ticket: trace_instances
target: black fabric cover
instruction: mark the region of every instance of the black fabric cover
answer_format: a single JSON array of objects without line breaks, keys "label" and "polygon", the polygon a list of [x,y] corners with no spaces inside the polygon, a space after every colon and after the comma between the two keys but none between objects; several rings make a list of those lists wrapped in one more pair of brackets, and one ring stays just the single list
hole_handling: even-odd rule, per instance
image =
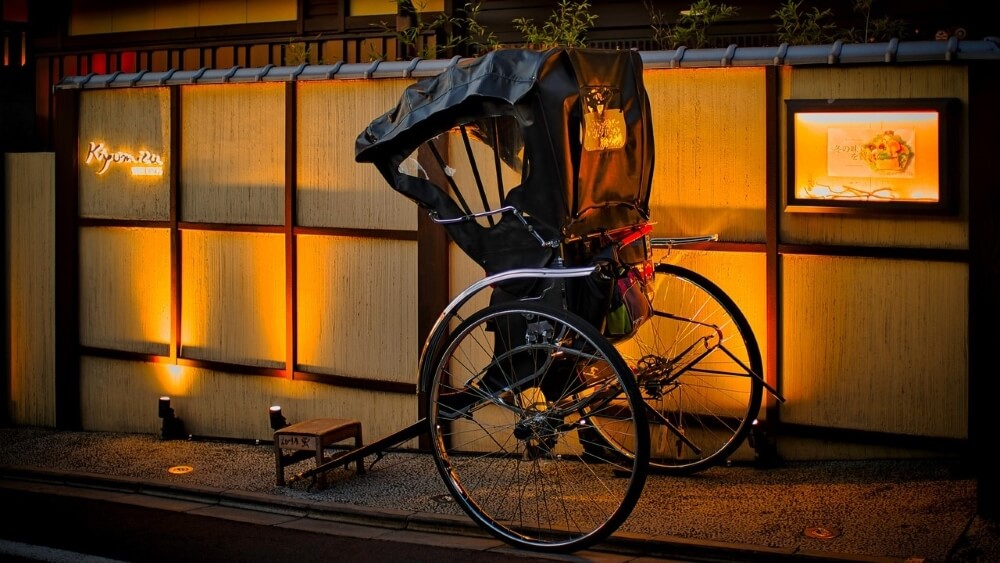
[{"label": "black fabric cover", "polygon": [[[563,241],[582,235],[648,221],[648,207],[653,159],[653,140],[648,101],[643,83],[641,59],[637,51],[556,48],[551,50],[503,49],[453,66],[436,76],[408,86],[395,107],[372,122],[356,139],[356,161],[373,163],[393,188],[425,208],[432,209],[442,218],[462,217],[464,213],[444,186],[399,172],[398,167],[418,146],[455,126],[477,118],[509,116],[516,118],[524,144],[526,171],[521,185],[510,190],[503,204],[519,208],[543,239]],[[492,227],[469,221],[445,226],[455,243],[490,274],[518,267],[545,267],[558,250],[542,247],[521,223],[508,212]],[[625,145],[614,150],[584,150],[581,132],[586,92],[604,88],[617,93],[625,124]]]}]

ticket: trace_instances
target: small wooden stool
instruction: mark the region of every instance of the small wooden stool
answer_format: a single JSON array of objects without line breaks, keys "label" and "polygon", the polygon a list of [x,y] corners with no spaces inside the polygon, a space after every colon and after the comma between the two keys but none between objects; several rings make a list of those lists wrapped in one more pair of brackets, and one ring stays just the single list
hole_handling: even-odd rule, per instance
[{"label": "small wooden stool", "polygon": [[[354,438],[354,448],[362,447],[362,431],[360,421],[348,419],[330,418],[320,418],[300,422],[280,429],[274,432],[274,442],[277,476],[276,482],[278,486],[285,486],[285,467],[314,455],[317,467],[332,459],[324,457],[324,448],[330,445],[350,438]],[[321,473],[316,477],[320,488],[326,488],[325,476]],[[357,459],[357,473],[364,473],[363,459]],[[296,450],[290,454],[284,454],[282,450]]]}]

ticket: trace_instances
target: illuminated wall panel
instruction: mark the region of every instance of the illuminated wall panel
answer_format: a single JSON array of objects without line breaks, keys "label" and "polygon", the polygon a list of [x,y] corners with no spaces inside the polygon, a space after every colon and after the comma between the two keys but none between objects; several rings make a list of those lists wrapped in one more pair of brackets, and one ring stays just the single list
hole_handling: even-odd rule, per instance
[{"label": "illuminated wall panel", "polygon": [[144,220],[169,220],[170,140],[169,92],[167,88],[128,89],[88,90],[80,94],[79,177],[79,197],[80,215],[84,217]]},{"label": "illuminated wall panel", "polygon": [[[347,0],[348,10],[348,15],[353,16],[388,15],[395,15],[397,10],[396,3],[382,0]],[[444,10],[444,0],[425,0],[414,4],[420,12],[440,11]]]},{"label": "illuminated wall panel", "polygon": [[781,411],[781,421],[841,428],[966,439],[968,415],[967,299],[968,269],[964,264],[807,256],[782,257],[782,388],[787,400]]},{"label": "illuminated wall panel", "polygon": [[298,364],[302,370],[408,383],[416,383],[417,358],[421,344],[417,342],[417,255],[416,242],[304,235],[298,237]]},{"label": "illuminated wall panel", "polygon": [[[766,256],[762,253],[691,251],[680,249],[674,249],[669,252],[654,251],[654,257],[659,261],[681,266],[700,274],[716,284],[730,297],[745,316],[749,322],[759,345],[765,370],[768,362],[767,346],[766,275]],[[765,377],[771,377],[770,373],[765,373]]]},{"label": "illuminated wall panel", "polygon": [[[486,275],[482,267],[473,260],[454,243],[449,243],[449,257],[450,261],[449,270],[449,301],[474,283],[483,279]],[[487,288],[469,301],[463,310],[470,314],[489,305],[489,298],[491,291]],[[457,321],[453,324],[458,325]]]},{"label": "illuminated wall panel", "polygon": [[154,21],[155,29],[164,29],[184,27],[199,27],[199,15],[198,10],[194,10],[182,3],[166,0],[152,5],[154,13]]},{"label": "illuminated wall panel", "polygon": [[380,80],[374,81],[305,82],[298,84],[298,188],[297,223],[306,226],[416,230],[417,212],[416,205],[391,188],[373,164],[354,162],[356,138],[371,121],[395,105],[402,90],[413,81],[405,80]]},{"label": "illuminated wall panel", "polygon": [[225,25],[239,22],[243,24],[246,20],[246,12],[247,4],[246,0],[199,0],[199,25],[206,26]]},{"label": "illuminated wall panel", "polygon": [[80,230],[80,337],[82,345],[151,354],[169,355],[171,318],[170,275],[170,237],[168,229],[118,228],[85,228]]},{"label": "illuminated wall panel", "polygon": [[184,394],[177,384],[169,384],[171,369],[175,372],[180,369],[177,365],[116,360],[85,356],[80,359],[81,422],[83,430],[159,434],[162,421],[158,416],[158,397],[165,395],[171,396],[171,404],[182,421],[186,422],[185,400],[180,397]]},{"label": "illuminated wall panel", "polygon": [[284,201],[284,84],[269,84],[205,85],[185,87],[181,90],[182,179],[180,217],[181,221],[282,225]]},{"label": "illuminated wall panel", "polygon": [[[271,440],[273,436],[267,415],[267,408],[278,403],[290,423],[323,417],[353,418],[362,421],[366,443],[390,434],[416,421],[418,400],[416,395],[382,393],[336,387],[326,384],[267,377],[248,377],[201,368],[168,364],[155,364],[91,357],[84,357],[81,364],[81,401],[83,430],[159,434],[161,422],[157,415],[157,398],[164,395],[171,396],[171,405],[189,433],[198,436],[225,438]],[[271,463],[257,467],[247,467],[247,471],[258,471],[273,478],[275,466]],[[399,444],[403,447],[417,447],[416,439]]]},{"label": "illuminated wall panel", "polygon": [[650,70],[644,73],[644,80],[649,94],[656,137],[654,172],[650,208],[656,236],[683,236],[718,233],[722,241],[763,242],[765,237],[766,170],[765,105],[767,85],[763,68]]},{"label": "illuminated wall panel", "polygon": [[[779,226],[782,242],[793,244],[834,244],[894,247],[966,248],[968,244],[968,226],[965,218],[968,201],[967,165],[962,158],[952,164],[959,167],[957,194],[959,213],[957,217],[923,217],[822,214],[782,213]],[[795,68],[794,72],[784,71],[782,78],[783,96],[789,99],[927,98],[957,98],[967,103],[968,82],[966,69],[956,66],[916,66],[894,65],[890,67],[853,67]],[[783,147],[787,148],[787,117],[782,114],[779,137]],[[966,130],[960,119],[955,125],[961,130]],[[789,180],[782,174],[782,187]],[[955,147],[961,155],[962,147]]]},{"label": "illuminated wall panel", "polygon": [[[284,417],[291,423],[317,418],[332,417],[361,420],[366,444],[388,435],[416,421],[418,400],[416,395],[383,393],[338,387],[327,384],[280,378],[260,378],[240,377],[205,369],[186,368],[182,373],[185,380],[191,383],[189,393],[180,399],[185,411],[177,411],[182,416],[187,413],[185,420],[191,431],[198,432],[202,429],[213,429],[215,435],[240,438],[250,437],[265,440],[274,439],[267,414],[268,407],[275,404],[281,405]],[[259,468],[273,475],[273,463],[266,468]],[[408,443],[410,447],[416,447],[415,440]]]},{"label": "illuminated wall panel", "polygon": [[267,367],[283,368],[285,364],[285,303],[284,240],[283,235],[193,231],[184,231],[182,235],[182,267],[181,356],[185,358],[211,360]]},{"label": "illuminated wall panel", "polygon": [[297,16],[297,0],[246,0],[246,23],[257,23],[277,21],[286,21],[295,20]]},{"label": "illuminated wall panel", "polygon": [[51,427],[55,425],[55,279],[55,192],[54,157],[53,153],[2,154],[5,159],[4,221],[7,265],[5,269],[9,323],[9,356],[8,361],[10,393],[9,413],[12,423]]},{"label": "illuminated wall panel", "polygon": [[167,0],[147,0],[140,3],[116,2],[111,3],[91,2],[73,2],[69,25],[69,35],[80,35],[102,33],[114,33],[172,28],[227,25],[295,20],[297,15],[297,0],[191,0],[187,1]]},{"label": "illuminated wall panel", "polygon": [[111,28],[111,32],[133,31],[154,28],[155,24],[155,15],[153,9],[146,3],[118,3],[110,10]]}]

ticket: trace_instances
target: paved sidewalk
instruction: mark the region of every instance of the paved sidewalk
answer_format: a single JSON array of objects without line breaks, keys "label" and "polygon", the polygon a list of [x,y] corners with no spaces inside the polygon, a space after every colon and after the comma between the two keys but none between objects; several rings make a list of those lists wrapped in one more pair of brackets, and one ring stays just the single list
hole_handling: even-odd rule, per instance
[{"label": "paved sidewalk", "polygon": [[[789,462],[778,468],[718,467],[690,477],[650,476],[642,498],[629,519],[610,539],[573,559],[628,561],[641,556],[713,561],[851,561],[1000,562],[1000,523],[982,520],[975,515],[976,484],[956,463],[945,461]],[[192,500],[265,513],[294,513],[317,522],[336,522],[439,535],[439,540],[478,539],[486,549],[497,548],[495,541],[474,525],[450,499],[428,453],[391,451],[381,458],[367,457],[368,472],[357,476],[352,469],[337,469],[327,474],[332,486],[318,491],[309,479],[277,488],[272,445],[205,440],[163,441],[156,435],[94,432],[66,432],[35,428],[0,428],[0,478],[6,483],[24,481],[124,491],[150,496]],[[286,468],[289,475],[311,468],[312,460]],[[177,466],[191,468],[188,472],[170,473]]]}]

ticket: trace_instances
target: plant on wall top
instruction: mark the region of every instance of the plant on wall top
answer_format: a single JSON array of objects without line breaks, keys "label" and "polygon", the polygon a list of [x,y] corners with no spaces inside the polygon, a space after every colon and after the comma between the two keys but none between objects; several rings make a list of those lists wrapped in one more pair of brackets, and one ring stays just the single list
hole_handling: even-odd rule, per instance
[{"label": "plant on wall top", "polygon": [[839,31],[833,20],[833,14],[830,9],[820,10],[814,6],[809,10],[801,10],[801,1],[788,0],[771,16],[779,20],[777,31],[779,41],[792,45],[820,44],[829,42],[837,38]]},{"label": "plant on wall top", "polygon": [[[304,63],[309,63],[328,64],[322,58],[314,61],[314,54],[308,40],[300,39],[290,38],[288,43],[283,48],[283,64],[287,66],[297,66]],[[317,35],[312,41],[320,41],[321,35]]]},{"label": "plant on wall top", "polygon": [[864,22],[862,32],[857,32],[853,28],[846,31],[843,39],[858,42],[878,42],[887,41],[893,38],[905,39],[907,35],[907,23],[902,20],[896,20],[887,15],[872,19],[872,8],[873,0],[856,0],[852,9],[862,15]]},{"label": "plant on wall top", "polygon": [[[462,20],[440,13],[429,21],[424,18],[426,3],[422,1],[416,4],[411,0],[395,0],[397,5],[397,17],[408,23],[403,26],[395,26],[381,20],[377,25],[387,34],[395,37],[399,46],[399,58],[418,57],[432,59],[462,43],[463,39],[452,33],[451,26],[460,24]],[[446,34],[443,42],[429,41],[429,36],[436,35],[442,32]],[[369,55],[371,59],[384,59],[386,54],[373,51]]]},{"label": "plant on wall top", "polygon": [[494,33],[490,31],[478,21],[483,0],[477,0],[473,2],[466,3],[464,7],[465,17],[458,18],[458,22],[465,31],[464,41],[473,55],[483,54],[499,48],[500,44]]},{"label": "plant on wall top", "polygon": [[535,48],[546,48],[558,46],[575,47],[582,47],[586,45],[586,33],[594,24],[598,16],[590,12],[591,7],[588,1],[560,0],[559,4],[545,23],[540,28],[529,18],[516,18],[512,20],[516,29],[521,32],[526,44]]},{"label": "plant on wall top", "polygon": [[851,28],[841,29],[833,22],[834,14],[830,9],[820,10],[814,6],[809,10],[801,10],[802,1],[786,0],[772,16],[779,20],[777,32],[779,41],[793,45],[820,44],[840,40],[850,42],[872,42],[887,41],[893,38],[904,39],[907,33],[907,26],[905,21],[893,19],[887,15],[872,19],[872,8],[873,0],[855,0],[852,9],[862,15],[864,21],[862,29]]},{"label": "plant on wall top", "polygon": [[709,45],[707,30],[713,24],[721,20],[738,14],[740,8],[723,4],[715,4],[710,0],[696,0],[688,9],[681,11],[677,21],[671,25],[667,16],[662,12],[655,9],[652,0],[643,0],[646,9],[650,16],[654,35],[653,39],[661,49],[674,49],[683,45],[688,48],[703,48]]}]

